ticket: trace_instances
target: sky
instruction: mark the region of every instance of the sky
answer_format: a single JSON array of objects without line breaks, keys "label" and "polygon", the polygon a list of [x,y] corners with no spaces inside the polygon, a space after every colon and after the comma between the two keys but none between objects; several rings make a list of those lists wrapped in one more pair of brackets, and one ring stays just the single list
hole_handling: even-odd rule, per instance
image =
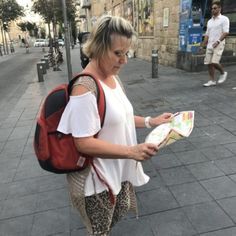
[{"label": "sky", "polygon": [[[28,21],[36,22],[40,21],[40,19],[39,15],[35,14],[32,12],[26,10],[25,12],[26,16],[22,18],[25,20]],[[30,8],[32,6],[33,2],[32,0],[16,0],[17,3],[25,8],[28,7]]]},{"label": "sky", "polygon": [[32,5],[32,1],[30,0],[16,0],[18,4],[24,6],[25,7],[28,3],[28,6],[31,6]]}]

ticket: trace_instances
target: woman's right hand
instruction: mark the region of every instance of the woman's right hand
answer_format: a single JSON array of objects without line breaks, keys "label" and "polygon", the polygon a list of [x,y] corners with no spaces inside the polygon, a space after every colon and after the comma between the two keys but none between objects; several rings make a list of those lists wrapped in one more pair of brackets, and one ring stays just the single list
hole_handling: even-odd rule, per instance
[{"label": "woman's right hand", "polygon": [[158,149],[157,145],[149,143],[142,143],[137,145],[129,147],[129,158],[133,159],[137,161],[142,161],[150,159],[153,156],[157,153]]}]

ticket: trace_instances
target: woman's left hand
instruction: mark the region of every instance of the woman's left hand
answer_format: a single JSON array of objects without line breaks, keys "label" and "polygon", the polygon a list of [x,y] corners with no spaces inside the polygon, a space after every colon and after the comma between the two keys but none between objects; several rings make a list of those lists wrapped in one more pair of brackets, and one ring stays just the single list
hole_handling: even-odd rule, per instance
[{"label": "woman's left hand", "polygon": [[172,118],[173,118],[173,114],[171,113],[164,113],[160,115],[155,117],[151,118],[149,122],[152,127],[158,126],[159,125],[165,123],[171,122]]}]

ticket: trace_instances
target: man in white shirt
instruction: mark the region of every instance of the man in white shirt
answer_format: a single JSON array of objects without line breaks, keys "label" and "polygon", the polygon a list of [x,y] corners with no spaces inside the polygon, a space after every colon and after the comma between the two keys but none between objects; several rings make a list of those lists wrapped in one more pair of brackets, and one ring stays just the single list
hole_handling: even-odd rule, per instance
[{"label": "man in white shirt", "polygon": [[[219,84],[224,83],[227,78],[227,72],[225,72],[220,62],[221,57],[224,50],[225,44],[225,39],[226,37],[229,33],[229,20],[227,16],[221,15],[221,6],[220,2],[214,2],[213,1],[211,11],[212,9],[212,18],[208,21],[207,25],[207,29],[202,46],[207,46],[206,51],[205,59],[204,60],[204,64],[208,65],[208,69],[210,80],[206,83],[202,85],[206,87],[213,86],[214,86],[218,83]],[[215,69],[216,69],[220,72],[220,76],[218,81],[216,83],[215,74]]]}]

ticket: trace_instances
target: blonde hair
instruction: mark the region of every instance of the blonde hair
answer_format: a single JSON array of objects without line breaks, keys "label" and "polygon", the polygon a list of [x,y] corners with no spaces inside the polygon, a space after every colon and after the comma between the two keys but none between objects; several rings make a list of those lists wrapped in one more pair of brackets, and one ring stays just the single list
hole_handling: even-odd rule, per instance
[{"label": "blonde hair", "polygon": [[100,59],[103,55],[105,55],[111,47],[111,34],[115,34],[126,37],[129,39],[131,39],[131,43],[134,43],[136,38],[136,34],[132,26],[128,21],[121,17],[115,16],[105,15],[107,16],[102,16],[98,21],[92,31],[88,39],[84,45],[83,47],[83,51],[86,56],[90,58]]}]

